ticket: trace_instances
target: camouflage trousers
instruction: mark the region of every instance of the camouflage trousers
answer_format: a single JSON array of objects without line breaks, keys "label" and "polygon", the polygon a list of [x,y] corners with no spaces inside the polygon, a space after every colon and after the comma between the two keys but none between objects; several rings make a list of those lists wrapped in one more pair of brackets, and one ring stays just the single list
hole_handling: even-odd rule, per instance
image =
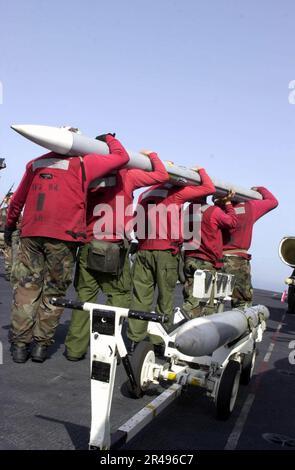
[{"label": "camouflage trousers", "polygon": [[[129,308],[131,300],[131,278],[129,257],[126,255],[123,271],[119,277],[106,273],[90,270],[87,266],[87,260],[89,247],[86,243],[79,251],[78,261],[76,270],[75,281],[75,286],[77,293],[77,301],[96,303],[97,299],[97,295],[101,290],[106,296],[106,305],[119,306],[117,307]],[[68,355],[74,357],[81,357],[87,352],[90,336],[90,323],[89,312],[77,310],[73,310],[69,329],[65,343]]]},{"label": "camouflage trousers", "polygon": [[5,277],[8,281],[9,280],[11,272],[11,265],[10,261],[11,257],[11,247],[7,246],[5,242],[4,241],[4,232],[0,232],[0,253],[2,257],[3,255],[4,261],[5,273]]},{"label": "camouflage trousers", "polygon": [[2,255],[3,250],[5,247],[4,236],[4,232],[1,232],[0,230],[0,252]]},{"label": "camouflage trousers", "polygon": [[232,308],[244,307],[252,305],[253,295],[253,290],[251,280],[251,266],[249,260],[246,259],[239,256],[232,256],[226,255],[224,259],[224,266],[223,271],[228,274],[233,274],[235,277],[235,281],[234,288],[232,296]]},{"label": "camouflage trousers", "polygon": [[[133,292],[132,309],[136,310],[149,312],[152,310],[155,290],[156,286],[158,287],[158,295],[156,309],[157,313],[169,315],[171,323],[172,321],[174,301],[174,293],[178,277],[178,272],[179,254],[174,254],[168,250],[138,250],[133,268]],[[133,341],[138,342],[144,340],[147,334],[147,328],[148,322],[142,320],[128,319],[128,337]],[[150,338],[152,343],[159,344],[162,342],[161,338],[152,334]]]},{"label": "camouflage trousers", "polygon": [[15,230],[12,235],[12,245],[10,246],[6,246],[4,250],[4,255],[5,275],[6,279],[12,281],[13,277],[13,267],[15,264],[17,257],[19,247],[20,239],[20,232],[19,230]]},{"label": "camouflage trousers", "polygon": [[11,269],[9,269],[9,262],[11,254],[11,247],[7,246],[5,242],[4,241],[4,232],[0,232],[0,251],[1,257],[2,255],[4,259],[5,273],[5,278],[10,277]]},{"label": "camouflage trousers", "polygon": [[216,270],[210,262],[196,258],[190,257],[185,257],[185,263],[184,267],[185,281],[183,291],[184,302],[182,307],[185,312],[192,318],[211,314],[215,312],[216,308],[214,304],[214,289],[212,289],[212,294],[209,303],[202,302],[197,298],[193,296],[194,273],[198,269],[207,270],[215,274]]},{"label": "camouflage trousers", "polygon": [[13,270],[13,291],[12,318],[10,336],[11,342],[17,344],[30,343],[33,339],[45,345],[53,343],[54,334],[63,310],[62,308],[51,305],[49,301],[53,297],[64,297],[67,290],[72,280],[72,272],[75,260],[77,244],[44,237],[21,238],[18,255]]},{"label": "camouflage trousers", "polygon": [[6,280],[10,280],[11,278],[12,268],[16,260],[17,256],[20,239],[20,232],[19,230],[15,230],[12,235],[12,245],[10,246],[6,245],[4,241],[4,238],[3,233],[0,233],[0,249],[3,254],[4,259],[5,275]]}]

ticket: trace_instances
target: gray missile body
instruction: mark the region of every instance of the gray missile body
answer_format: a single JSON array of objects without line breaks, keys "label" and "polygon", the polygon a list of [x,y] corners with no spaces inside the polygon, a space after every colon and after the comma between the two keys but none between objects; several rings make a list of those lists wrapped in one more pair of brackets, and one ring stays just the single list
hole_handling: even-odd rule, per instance
[{"label": "gray missile body", "polygon": [[233,341],[249,331],[249,324],[252,328],[256,328],[264,318],[265,322],[269,317],[269,311],[265,306],[259,305],[258,306],[250,307],[244,310],[237,309],[221,313],[214,314],[207,316],[193,319],[184,324],[179,330],[175,338],[175,347],[183,354],[194,357],[200,357],[210,355],[217,349]]},{"label": "gray missile body", "polygon": [[[39,145],[59,154],[71,156],[78,155],[84,155],[92,153],[101,154],[109,154],[108,146],[102,142],[86,136],[72,132],[64,128],[34,125],[11,125],[12,129],[28,139]],[[168,163],[164,163],[172,182],[180,184],[192,184],[196,185],[200,184],[201,180],[198,173],[184,167]],[[254,199],[262,199],[261,194],[255,191],[242,188],[226,182],[212,178],[212,180],[216,188],[216,193],[221,196],[225,195],[230,190],[235,190],[235,201],[242,201]],[[137,168],[149,171],[153,170],[149,158],[139,153],[128,151],[130,160],[126,166],[130,168]]]}]

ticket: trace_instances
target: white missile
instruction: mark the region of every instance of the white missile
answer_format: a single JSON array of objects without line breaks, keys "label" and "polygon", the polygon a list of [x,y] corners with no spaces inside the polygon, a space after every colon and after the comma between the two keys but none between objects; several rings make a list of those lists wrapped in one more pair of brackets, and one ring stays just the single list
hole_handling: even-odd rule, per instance
[{"label": "white missile", "polygon": [[259,306],[249,307],[244,310],[236,309],[193,319],[181,326],[175,338],[175,347],[182,353],[189,356],[198,357],[210,355],[217,349],[235,340],[249,331],[249,325],[253,328],[257,328],[260,323],[265,322],[269,317],[269,311],[266,306],[258,305]]},{"label": "white missile", "polygon": [[[81,134],[74,133],[67,129],[47,126],[35,125],[12,125],[11,128],[23,136],[37,144],[59,154],[71,156],[78,155],[85,155],[90,153],[103,154],[109,154],[108,146],[103,142],[94,139]],[[217,194],[221,196],[226,194],[230,190],[234,190],[236,194],[234,199],[241,201],[253,199],[262,199],[261,194],[255,191],[236,186],[226,182],[212,178]],[[172,181],[181,184],[200,184],[201,180],[198,173],[184,167],[175,165],[170,163],[165,163],[165,166],[170,176]],[[153,170],[149,158],[139,153],[128,151],[130,160],[126,166],[130,168],[137,168],[149,171]]]}]

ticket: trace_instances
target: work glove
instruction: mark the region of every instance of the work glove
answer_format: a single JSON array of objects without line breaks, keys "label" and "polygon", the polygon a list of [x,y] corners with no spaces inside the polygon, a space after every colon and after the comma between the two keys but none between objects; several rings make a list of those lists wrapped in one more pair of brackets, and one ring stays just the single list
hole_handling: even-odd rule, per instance
[{"label": "work glove", "polygon": [[99,140],[103,142],[106,142],[106,136],[108,135],[112,135],[110,136],[114,137],[117,135],[114,133],[106,133],[108,134],[103,134],[96,137],[96,138],[94,139]]},{"label": "work glove", "polygon": [[12,244],[12,235],[15,230],[15,229],[10,228],[6,226],[5,225],[4,232],[4,240],[6,245],[11,246]]},{"label": "work glove", "polygon": [[129,248],[129,253],[130,255],[134,255],[138,250],[139,245],[137,241],[133,241],[133,239],[130,243]]}]

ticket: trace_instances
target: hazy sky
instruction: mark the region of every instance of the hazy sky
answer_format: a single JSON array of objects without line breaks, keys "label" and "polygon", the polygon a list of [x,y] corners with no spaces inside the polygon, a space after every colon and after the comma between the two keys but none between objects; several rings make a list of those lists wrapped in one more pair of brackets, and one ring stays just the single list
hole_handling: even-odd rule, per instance
[{"label": "hazy sky", "polygon": [[27,161],[41,154],[43,150],[10,130],[11,123],[26,124],[73,125],[90,135],[114,130],[127,148],[135,150],[145,147],[158,151],[160,157],[188,166],[195,164],[204,166],[212,176],[246,187],[261,185],[268,187],[279,199],[281,206],[256,223],[252,248],[254,285],[258,287],[283,290],[283,280],[291,271],[279,260],[277,250],[280,239],[287,234],[295,236],[293,193],[294,184],[295,106],[291,104],[289,83],[295,79],[294,28],[295,4],[293,0],[202,0],[131,0],[85,1],[0,0],[0,94],[3,98],[0,108],[0,156],[6,157],[8,168],[1,173],[0,194],[4,193],[13,181],[18,184]]}]

